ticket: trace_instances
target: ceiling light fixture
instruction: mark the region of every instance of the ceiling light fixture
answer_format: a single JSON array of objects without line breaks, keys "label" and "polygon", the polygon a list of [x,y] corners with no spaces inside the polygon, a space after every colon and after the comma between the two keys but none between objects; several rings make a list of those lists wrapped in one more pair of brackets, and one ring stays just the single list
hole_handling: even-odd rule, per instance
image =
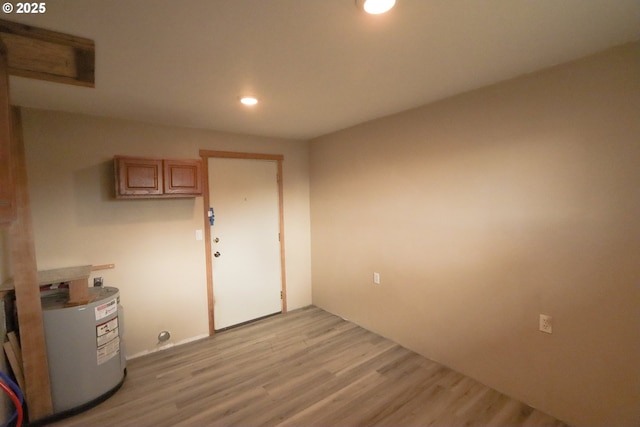
[{"label": "ceiling light fixture", "polygon": [[258,99],[254,97],[246,96],[247,97],[242,97],[240,98],[240,102],[245,105],[250,106],[256,105],[258,103]]},{"label": "ceiling light fixture", "polygon": [[395,6],[396,0],[356,0],[356,4],[359,9],[361,9],[370,14],[382,14],[387,12]]}]

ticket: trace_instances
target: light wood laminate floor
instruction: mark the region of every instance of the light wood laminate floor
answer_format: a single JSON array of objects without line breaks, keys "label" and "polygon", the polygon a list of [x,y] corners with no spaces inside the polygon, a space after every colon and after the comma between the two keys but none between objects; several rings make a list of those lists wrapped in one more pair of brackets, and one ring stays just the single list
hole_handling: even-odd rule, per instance
[{"label": "light wood laminate floor", "polygon": [[122,388],[112,397],[93,409],[53,424],[57,426],[381,426],[564,426],[561,422],[356,325],[315,307],[308,307],[219,333],[212,337],[128,361],[128,376]]}]

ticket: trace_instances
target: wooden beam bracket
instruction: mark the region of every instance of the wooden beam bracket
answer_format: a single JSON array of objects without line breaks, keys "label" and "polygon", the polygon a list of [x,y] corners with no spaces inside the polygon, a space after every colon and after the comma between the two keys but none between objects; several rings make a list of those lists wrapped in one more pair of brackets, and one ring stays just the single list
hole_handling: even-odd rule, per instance
[{"label": "wooden beam bracket", "polygon": [[95,87],[95,45],[93,40],[37,28],[26,25],[0,19],[0,38],[6,46],[8,53],[8,73],[12,75],[87,87]]}]

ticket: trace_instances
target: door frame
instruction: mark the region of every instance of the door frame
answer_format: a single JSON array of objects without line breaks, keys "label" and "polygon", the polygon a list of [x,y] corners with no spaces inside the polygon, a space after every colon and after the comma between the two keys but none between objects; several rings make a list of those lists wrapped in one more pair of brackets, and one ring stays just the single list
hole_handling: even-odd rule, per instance
[{"label": "door frame", "polygon": [[198,151],[203,163],[202,185],[203,191],[203,204],[206,265],[209,332],[210,337],[215,334],[214,313],[214,296],[213,291],[214,287],[213,276],[211,234],[211,229],[208,218],[208,208],[211,206],[209,196],[209,185],[208,158],[224,158],[254,160],[268,160],[277,162],[277,173],[279,221],[280,264],[281,274],[281,301],[282,313],[287,313],[285,254],[285,243],[283,206],[283,178],[282,176],[284,156],[279,154],[269,154],[225,151],[205,150]]}]

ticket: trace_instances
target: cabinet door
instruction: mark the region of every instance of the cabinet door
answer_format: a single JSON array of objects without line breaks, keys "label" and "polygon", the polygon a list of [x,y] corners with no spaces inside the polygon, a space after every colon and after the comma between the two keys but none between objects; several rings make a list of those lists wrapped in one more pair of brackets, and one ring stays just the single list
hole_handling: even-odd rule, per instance
[{"label": "cabinet door", "polygon": [[116,197],[157,197],[163,195],[163,185],[162,160],[158,159],[135,158],[123,157],[115,157],[116,179]]},{"label": "cabinet door", "polygon": [[202,195],[201,172],[201,160],[164,160],[164,193],[168,196],[197,196]]},{"label": "cabinet door", "polygon": [[16,215],[15,206],[15,189],[12,178],[11,147],[11,119],[9,97],[9,90],[6,57],[6,52],[0,40],[0,224],[7,224],[13,221]]}]

